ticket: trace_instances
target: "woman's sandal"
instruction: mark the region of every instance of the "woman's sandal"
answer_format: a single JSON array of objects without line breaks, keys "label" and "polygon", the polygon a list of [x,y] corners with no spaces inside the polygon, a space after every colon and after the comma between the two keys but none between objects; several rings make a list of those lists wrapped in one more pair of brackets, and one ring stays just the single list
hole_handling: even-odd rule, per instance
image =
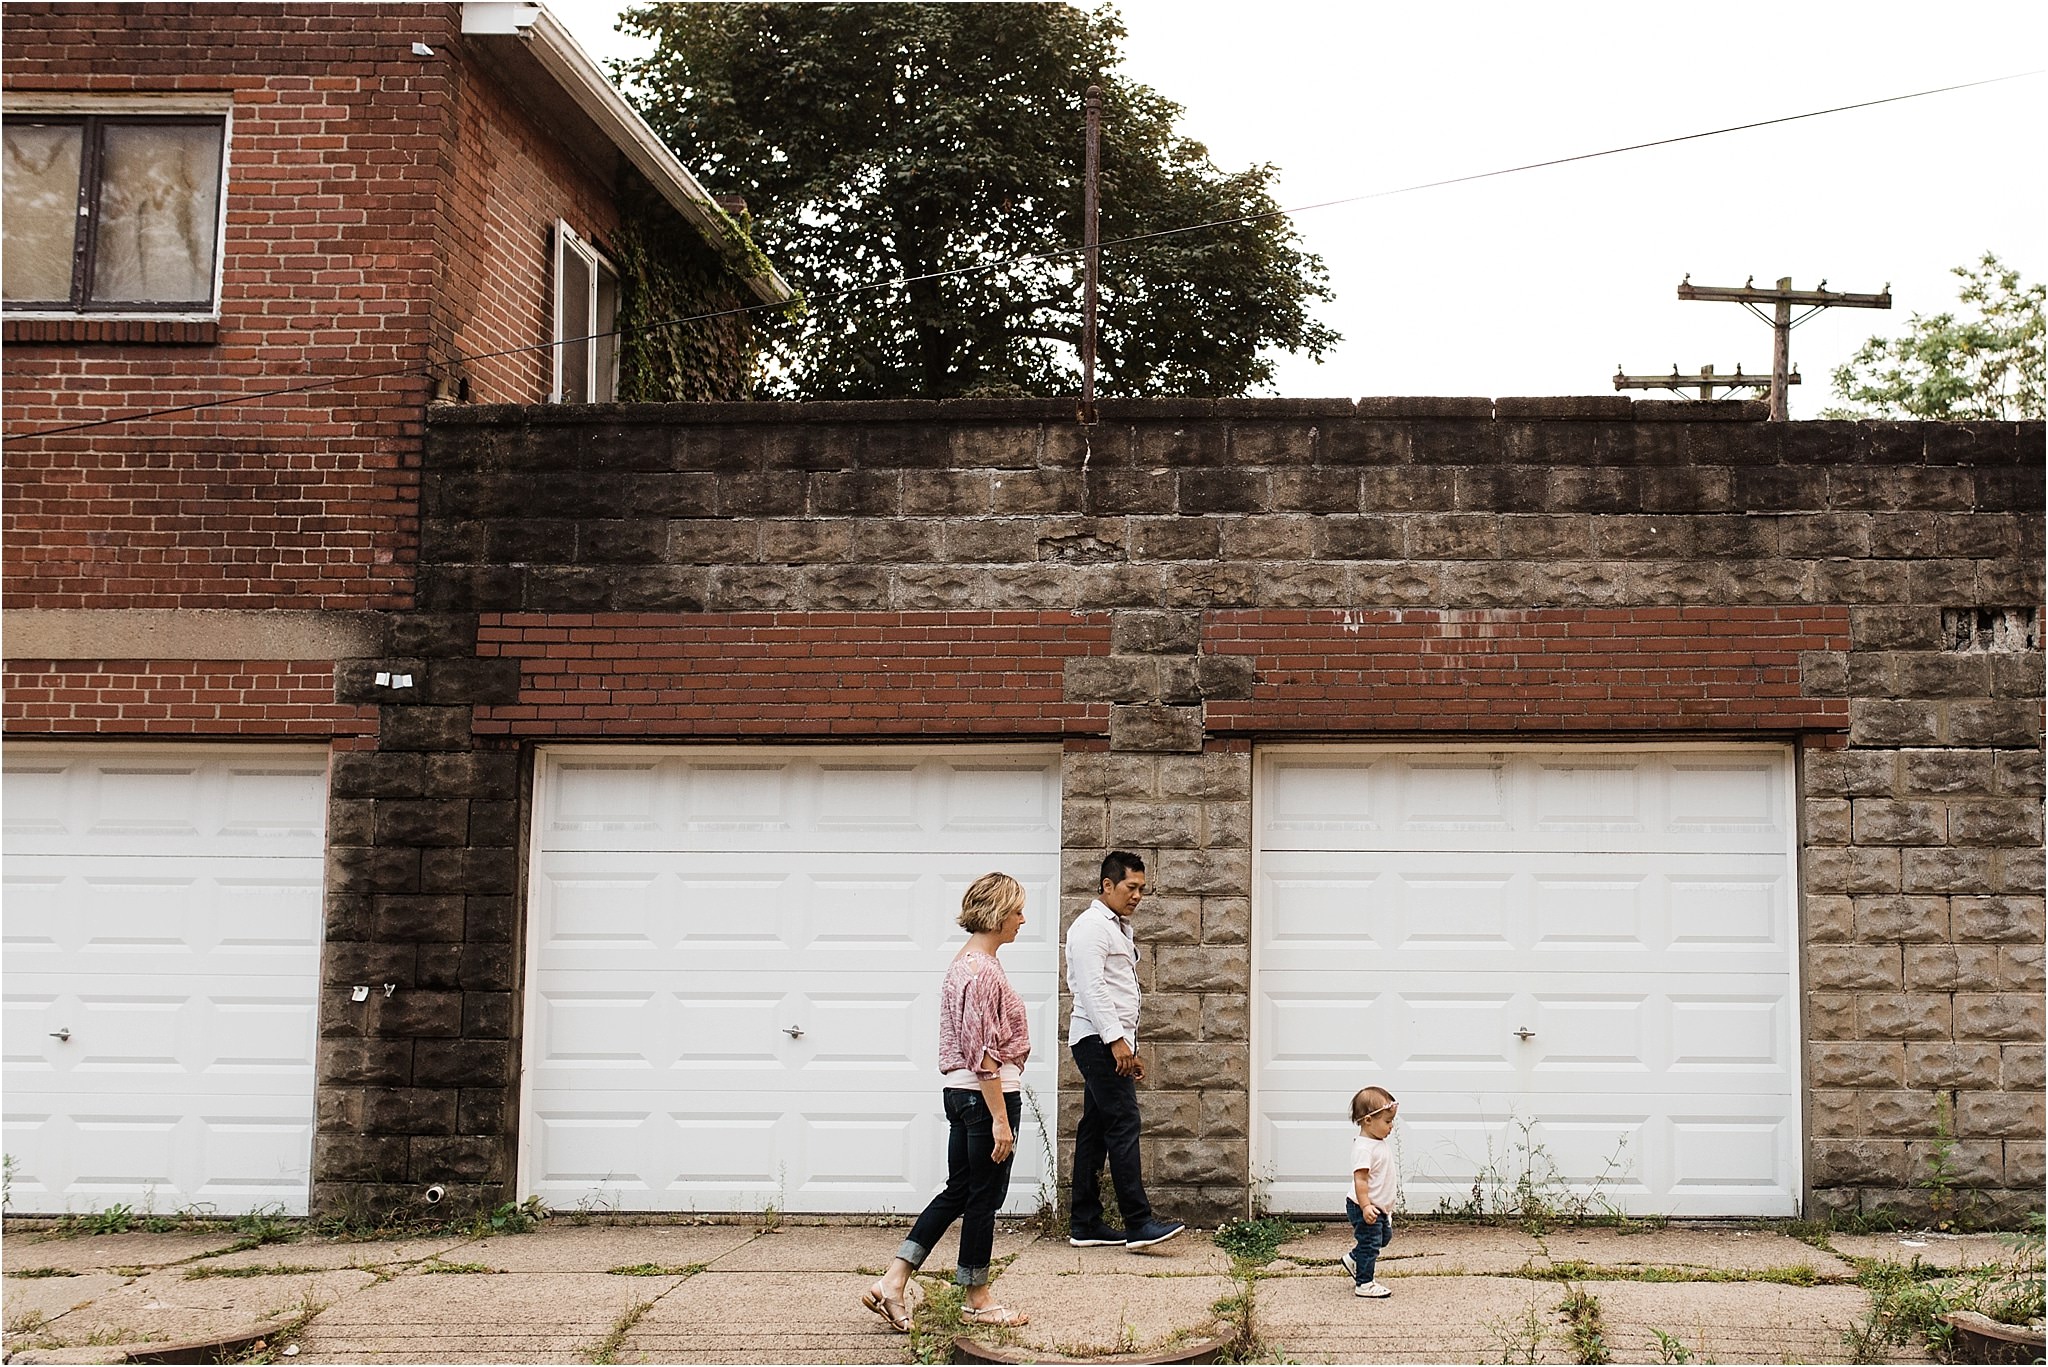
[{"label": "woman's sandal", "polygon": [[863,1306],[883,1319],[894,1332],[909,1333],[911,1322],[907,1306],[904,1301],[885,1296],[878,1286],[869,1288],[860,1298]]},{"label": "woman's sandal", "polygon": [[962,1321],[970,1324],[1008,1328],[1021,1327],[1029,1323],[1029,1315],[1017,1312],[1012,1312],[999,1303],[981,1307],[963,1306],[960,1313]]}]

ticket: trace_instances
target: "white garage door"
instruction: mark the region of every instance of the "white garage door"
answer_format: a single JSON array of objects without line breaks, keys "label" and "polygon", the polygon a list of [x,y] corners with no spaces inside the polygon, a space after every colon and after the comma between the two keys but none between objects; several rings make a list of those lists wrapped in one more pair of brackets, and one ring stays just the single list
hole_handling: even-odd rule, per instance
[{"label": "white garage door", "polygon": [[[943,1184],[945,1132],[937,1071],[937,985],[965,935],[955,921],[965,887],[991,869],[1011,873],[1027,890],[1027,924],[1002,961],[1030,1008],[1034,1053],[1025,1078],[1049,1129],[1056,1092],[1060,757],[1047,747],[753,749],[585,748],[544,750],[539,771],[530,936],[522,1188],[562,1208],[593,1201],[629,1210],[843,1212],[916,1210]],[[1033,1210],[1045,1167],[1041,1125],[1026,1111],[1008,1209]]]},{"label": "white garage door", "polygon": [[310,1170],[327,757],[320,748],[8,745],[5,758],[5,1152],[13,1157],[12,1209],[19,1213],[99,1210],[115,1204],[167,1214],[189,1206],[225,1214],[273,1208],[305,1214]]},{"label": "white garage door", "polygon": [[1405,1207],[1423,1213],[1534,1170],[1539,1181],[1557,1175],[1633,1214],[1795,1215],[1801,1187],[1795,996],[1796,927],[1791,762],[1783,747],[1468,749],[1446,746],[1428,750],[1273,747],[1258,757],[1255,1003],[1257,1163],[1271,1175],[1274,1207],[1298,1212],[1339,1209],[1348,1144],[1347,1100],[1358,1087],[1378,1082],[1398,1096]]}]

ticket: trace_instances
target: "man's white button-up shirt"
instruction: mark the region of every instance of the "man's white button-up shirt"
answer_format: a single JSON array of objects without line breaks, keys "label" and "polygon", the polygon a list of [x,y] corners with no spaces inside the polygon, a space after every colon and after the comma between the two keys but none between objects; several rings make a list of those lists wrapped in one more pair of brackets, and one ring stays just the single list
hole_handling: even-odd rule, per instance
[{"label": "man's white button-up shirt", "polygon": [[1070,926],[1065,944],[1068,987],[1073,997],[1069,1044],[1098,1035],[1107,1046],[1122,1038],[1136,1050],[1140,1000],[1134,933],[1128,921],[1096,899]]}]

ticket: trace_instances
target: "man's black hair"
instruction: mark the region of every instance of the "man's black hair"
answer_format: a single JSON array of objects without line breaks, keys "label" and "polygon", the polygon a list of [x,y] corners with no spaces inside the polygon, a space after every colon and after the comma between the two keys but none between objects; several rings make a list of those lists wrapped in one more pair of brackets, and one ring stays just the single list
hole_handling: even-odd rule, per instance
[{"label": "man's black hair", "polygon": [[1101,879],[1112,884],[1120,884],[1131,872],[1145,873],[1145,863],[1139,855],[1125,851],[1111,851],[1101,864]]}]

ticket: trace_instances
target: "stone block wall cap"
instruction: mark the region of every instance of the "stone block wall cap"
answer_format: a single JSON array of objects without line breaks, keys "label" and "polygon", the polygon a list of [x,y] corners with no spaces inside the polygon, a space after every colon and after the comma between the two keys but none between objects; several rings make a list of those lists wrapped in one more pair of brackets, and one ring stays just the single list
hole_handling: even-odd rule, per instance
[{"label": "stone block wall cap", "polygon": [[1566,396],[1501,397],[1494,401],[1495,418],[1505,421],[1548,420],[1585,420],[1628,421],[1633,414],[1634,401],[1625,396]]},{"label": "stone block wall cap", "polygon": [[1759,422],[1768,420],[1769,408],[1767,402],[1750,400],[1726,400],[1638,399],[1633,401],[1632,418],[1639,422]]},{"label": "stone block wall cap", "polygon": [[1354,409],[1356,417],[1370,419],[1490,420],[1494,413],[1494,401],[1488,397],[1368,396],[1359,399]]}]

